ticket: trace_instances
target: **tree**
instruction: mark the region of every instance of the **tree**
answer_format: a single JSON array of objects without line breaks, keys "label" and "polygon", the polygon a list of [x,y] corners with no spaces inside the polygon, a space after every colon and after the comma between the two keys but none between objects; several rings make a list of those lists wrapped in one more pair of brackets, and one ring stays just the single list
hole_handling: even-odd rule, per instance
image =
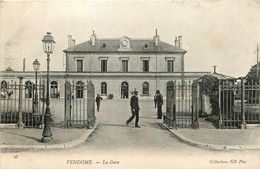
[{"label": "tree", "polygon": [[253,87],[259,86],[260,82],[260,62],[258,62],[258,78],[257,75],[257,65],[252,66],[250,70],[246,76],[246,84],[248,85],[246,89],[245,88],[245,93],[246,99],[247,99],[249,103],[259,103],[260,99],[260,90]]},{"label": "tree", "polygon": [[258,79],[257,76],[257,67],[256,63],[254,66],[252,66],[250,70],[246,76],[246,83],[249,84],[257,84],[255,83],[259,84],[260,78],[260,62],[258,62]]}]

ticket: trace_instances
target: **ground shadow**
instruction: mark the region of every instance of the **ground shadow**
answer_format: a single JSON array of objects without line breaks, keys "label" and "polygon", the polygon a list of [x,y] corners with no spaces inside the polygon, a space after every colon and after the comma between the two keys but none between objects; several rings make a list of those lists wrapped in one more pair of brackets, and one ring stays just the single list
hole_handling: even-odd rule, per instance
[{"label": "ground shadow", "polygon": [[33,137],[20,134],[10,133],[12,132],[0,131],[2,132],[14,135],[20,136],[31,139],[36,141],[41,142],[41,139]]},{"label": "ground shadow", "polygon": [[154,128],[159,129],[166,130],[166,129],[163,125],[163,123],[153,122],[155,123],[147,123],[150,125],[148,126]]},{"label": "ground shadow", "polygon": [[122,127],[130,127],[130,128],[134,126],[123,124],[114,124],[106,123],[108,124],[104,123],[102,123],[98,125],[105,126],[109,126]]}]

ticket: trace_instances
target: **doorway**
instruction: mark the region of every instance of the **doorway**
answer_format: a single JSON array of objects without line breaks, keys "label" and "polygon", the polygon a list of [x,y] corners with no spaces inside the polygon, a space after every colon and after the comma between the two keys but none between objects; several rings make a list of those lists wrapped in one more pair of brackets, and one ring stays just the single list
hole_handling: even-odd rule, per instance
[{"label": "doorway", "polygon": [[126,98],[126,100],[129,96],[127,95],[129,95],[128,91],[129,87],[127,82],[122,82],[121,87],[121,98]]}]

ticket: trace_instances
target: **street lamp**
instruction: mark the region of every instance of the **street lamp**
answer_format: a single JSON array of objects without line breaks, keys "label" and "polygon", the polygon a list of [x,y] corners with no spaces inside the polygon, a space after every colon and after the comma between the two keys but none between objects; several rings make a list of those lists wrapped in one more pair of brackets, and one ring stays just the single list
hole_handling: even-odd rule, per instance
[{"label": "street lamp", "polygon": [[37,85],[37,71],[39,70],[40,66],[40,64],[38,60],[36,59],[33,63],[33,68],[35,71],[36,76],[35,77],[35,85],[36,83],[35,88],[35,102],[34,107],[35,105],[34,113],[35,111],[37,115],[38,112],[37,109],[38,111],[38,100]]},{"label": "street lamp", "polygon": [[49,142],[52,138],[51,126],[50,121],[51,114],[50,112],[49,89],[49,70],[50,54],[52,54],[54,49],[54,46],[55,42],[53,37],[50,32],[47,32],[47,35],[44,36],[42,40],[43,48],[44,51],[47,55],[47,92],[46,109],[44,117],[44,128],[42,136],[42,142]]}]

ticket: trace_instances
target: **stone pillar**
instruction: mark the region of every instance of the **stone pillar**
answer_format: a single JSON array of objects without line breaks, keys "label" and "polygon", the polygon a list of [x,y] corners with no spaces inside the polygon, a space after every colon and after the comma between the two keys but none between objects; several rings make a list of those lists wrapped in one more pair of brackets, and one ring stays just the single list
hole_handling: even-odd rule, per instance
[{"label": "stone pillar", "polygon": [[22,87],[23,83],[23,78],[25,77],[20,76],[22,77],[18,77],[19,81],[19,102],[18,109],[19,113],[18,126],[19,128],[23,128],[24,126],[22,119],[22,109],[23,97],[22,99],[23,91],[23,85]]}]

